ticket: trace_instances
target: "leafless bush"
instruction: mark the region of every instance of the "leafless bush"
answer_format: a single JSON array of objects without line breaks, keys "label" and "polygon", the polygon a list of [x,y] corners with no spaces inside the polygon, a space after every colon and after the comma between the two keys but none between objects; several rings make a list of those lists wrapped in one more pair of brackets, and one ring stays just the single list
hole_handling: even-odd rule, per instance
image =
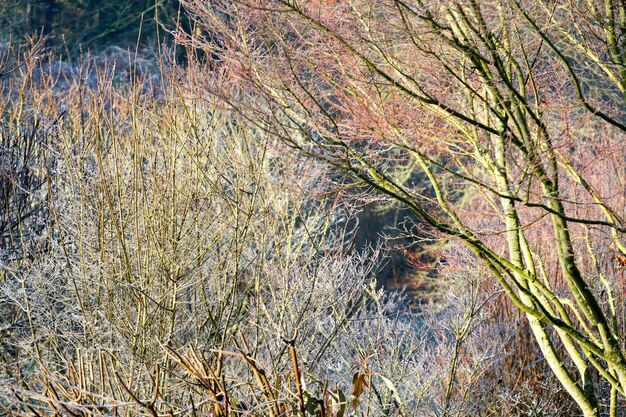
[{"label": "leafless bush", "polygon": [[521,393],[508,385],[500,389],[492,379],[506,359],[507,336],[490,317],[493,294],[484,282],[485,273],[465,252],[453,252],[462,267],[448,269],[445,296],[424,307],[422,319],[407,313],[402,296],[385,293],[374,285],[380,254],[376,249],[356,254],[350,246],[350,206],[328,190],[329,170],[292,152],[253,123],[220,107],[219,103],[188,88],[203,79],[194,66],[173,69],[161,62],[162,80],[157,84],[138,80],[116,87],[114,71],[105,65],[90,68],[98,83],[86,85],[81,78],[57,91],[54,76],[32,62],[14,74],[7,92],[23,98],[4,106],[8,126],[16,129],[25,127],[24,113],[36,114],[55,139],[35,147],[55,163],[46,165],[46,207],[50,217],[32,237],[46,251],[29,251],[27,258],[3,260],[0,301],[10,314],[2,316],[1,404],[14,415],[315,415],[331,416],[352,415],[490,415]]}]

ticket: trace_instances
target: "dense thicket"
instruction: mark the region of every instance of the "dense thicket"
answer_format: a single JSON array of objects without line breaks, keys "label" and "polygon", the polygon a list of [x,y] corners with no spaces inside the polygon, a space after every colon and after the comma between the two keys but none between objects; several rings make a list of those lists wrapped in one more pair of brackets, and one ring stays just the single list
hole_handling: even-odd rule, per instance
[{"label": "dense thicket", "polygon": [[[509,0],[414,1],[392,0],[355,2],[271,0],[216,1],[208,8],[202,1],[186,1],[198,18],[199,26],[218,42],[203,42],[213,58],[214,82],[198,86],[298,151],[333,166],[351,176],[354,186],[369,187],[373,194],[402,204],[429,227],[414,226],[407,231],[415,237],[429,233],[434,240],[452,239],[464,244],[495,278],[513,305],[525,314],[543,358],[584,415],[616,414],[626,389],[626,358],[621,261],[626,255],[624,239],[624,135],[626,131],[626,5],[619,1],[569,1],[565,2]],[[188,42],[196,47],[202,40],[195,37]]]},{"label": "dense thicket", "polygon": [[4,229],[0,259],[0,356],[0,409],[11,415],[221,415],[372,415],[496,415],[505,407],[513,415],[539,409],[555,414],[570,407],[559,395],[528,403],[534,392],[530,384],[514,385],[517,375],[507,375],[507,363],[517,362],[505,353],[511,338],[498,326],[482,323],[493,315],[491,300],[496,296],[484,280],[484,271],[461,249],[445,276],[445,293],[418,318],[409,313],[402,299],[376,288],[375,280],[381,252],[374,249],[359,253],[352,248],[354,193],[337,188],[342,178],[325,166],[284,147],[282,142],[240,115],[227,110],[214,97],[198,93],[194,86],[211,81],[201,64],[176,67],[167,56],[160,59],[160,79],[137,75],[118,82],[113,66],[86,64],[70,68],[81,76],[60,76],[36,58],[43,51],[10,52],[4,62],[13,70],[0,80],[5,97],[0,108],[4,125],[2,157],[3,214],[12,224]]},{"label": "dense thicket", "polygon": [[[163,47],[145,72],[141,56],[126,54],[125,64],[84,56],[79,64],[61,63],[45,54],[38,43],[19,50],[4,49],[0,82],[2,220],[0,261],[1,403],[6,412],[21,415],[113,415],[320,416],[617,416],[624,412],[626,383],[624,243],[625,221],[626,5],[611,1],[552,2],[511,0],[406,2],[402,1],[191,0],[183,3],[196,24],[194,32],[181,28],[175,39],[193,52],[183,66]],[[436,296],[414,316],[399,298],[375,287],[380,250],[354,250],[359,210],[368,203],[405,208],[387,245],[400,246],[408,262],[426,271],[417,248],[428,247],[437,262],[425,275],[436,276]],[[80,6],[65,1],[48,16],[59,16]],[[98,29],[102,39],[114,34],[114,30]],[[104,26],[115,19],[102,12]]]}]

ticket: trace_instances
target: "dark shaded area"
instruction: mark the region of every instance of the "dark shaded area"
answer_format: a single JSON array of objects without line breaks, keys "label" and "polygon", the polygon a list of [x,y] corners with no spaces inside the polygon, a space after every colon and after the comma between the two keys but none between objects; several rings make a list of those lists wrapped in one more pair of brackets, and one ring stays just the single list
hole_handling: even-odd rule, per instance
[{"label": "dark shaded area", "polygon": [[48,47],[62,46],[74,54],[82,48],[91,48],[114,45],[124,48],[135,45],[140,37],[142,43],[151,42],[158,38],[169,38],[168,29],[174,29],[178,20],[183,28],[190,28],[189,21],[178,0],[109,0],[105,1],[97,0],[0,0],[0,26],[6,29],[0,39],[3,43],[13,39],[22,39],[27,36],[44,35]]},{"label": "dark shaded area", "polygon": [[356,250],[363,250],[369,247],[377,246],[381,241],[387,259],[377,275],[378,285],[392,291],[402,291],[407,295],[407,300],[412,308],[419,310],[420,303],[425,302],[434,294],[435,278],[436,269],[434,264],[437,260],[423,243],[419,243],[411,233],[416,233],[416,225],[407,223],[407,219],[412,217],[410,211],[406,208],[394,206],[388,207],[383,207],[375,203],[369,203],[357,216],[358,223],[352,242]]},{"label": "dark shaded area", "polygon": [[21,260],[27,253],[32,254],[45,250],[45,240],[39,241],[38,236],[50,221],[52,216],[47,203],[49,184],[51,180],[51,161],[46,153],[51,137],[50,129],[42,125],[40,120],[28,118],[20,130],[13,127],[2,116],[2,127],[0,127],[0,200],[2,204],[0,208],[0,262]]}]

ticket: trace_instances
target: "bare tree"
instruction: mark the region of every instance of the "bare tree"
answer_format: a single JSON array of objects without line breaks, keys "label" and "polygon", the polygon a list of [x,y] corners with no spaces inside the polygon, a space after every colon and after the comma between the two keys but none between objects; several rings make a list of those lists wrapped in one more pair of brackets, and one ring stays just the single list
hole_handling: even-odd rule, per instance
[{"label": "bare tree", "polygon": [[324,1],[252,0],[248,1],[187,2],[207,36],[186,39],[193,46],[202,45],[213,59],[207,63],[213,79],[201,86],[262,129],[309,156],[313,156],[352,176],[355,183],[407,206],[438,238],[460,240],[489,270],[515,305],[525,314],[545,361],[584,415],[617,414],[626,385],[621,269],[626,251],[624,243],[624,132],[624,48],[626,11],[620,2],[547,2],[507,0],[471,1]]}]

